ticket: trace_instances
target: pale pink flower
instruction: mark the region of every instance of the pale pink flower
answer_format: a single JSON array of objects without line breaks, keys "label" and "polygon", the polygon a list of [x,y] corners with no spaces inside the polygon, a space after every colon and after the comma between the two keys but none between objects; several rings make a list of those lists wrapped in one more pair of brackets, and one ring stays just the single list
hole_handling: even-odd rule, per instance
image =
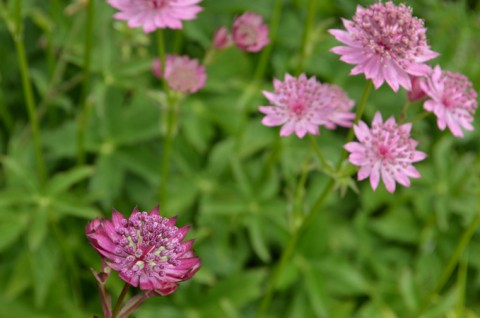
[{"label": "pale pink flower", "polygon": [[425,77],[411,76],[410,75],[411,85],[411,90],[407,91],[407,97],[410,102],[415,102],[423,99],[427,96],[425,92],[422,87],[421,83],[425,81]]},{"label": "pale pink flower", "polygon": [[327,121],[325,125],[327,129],[335,129],[337,125],[344,127],[351,127],[353,119],[355,118],[355,114],[352,112],[355,102],[349,98],[345,91],[337,85],[329,84],[322,84],[324,87],[324,98],[328,100],[328,108],[330,108],[330,112],[329,110],[326,117]]},{"label": "pale pink flower", "polygon": [[135,208],[128,220],[118,211],[113,210],[112,220],[105,220],[95,219],[86,226],[86,235],[91,244],[113,270],[117,271],[121,279],[135,287],[162,295],[167,295],[173,293],[177,287],[179,282],[190,279],[200,267],[200,259],[194,256],[192,248],[193,240],[183,241],[189,229],[189,225],[178,229],[175,225],[176,219],[160,217],[158,207],[149,212],[140,212]]},{"label": "pale pink flower", "polygon": [[272,106],[260,106],[259,111],[266,115],[261,122],[267,126],[276,126],[283,125],[280,131],[280,136],[287,136],[295,132],[298,137],[302,138],[308,133],[315,135],[319,135],[319,126],[323,125],[330,129],[334,129],[336,125],[347,126],[351,125],[350,121],[354,118],[354,114],[350,113],[353,103],[340,88],[334,85],[322,84],[313,77],[309,79],[302,73],[297,79],[286,73],[284,82],[274,79],[274,92],[263,91],[264,96],[272,103]]},{"label": "pale pink flower", "polygon": [[425,91],[429,98],[424,104],[424,108],[428,111],[433,112],[437,117],[437,123],[440,129],[443,130],[448,127],[455,137],[463,137],[462,128],[469,131],[474,129],[471,123],[473,122],[475,112],[478,106],[477,98],[477,94],[468,78],[461,74],[447,71],[443,71],[438,64],[434,69],[430,77],[425,81],[421,83],[421,87]]},{"label": "pale pink flower", "polygon": [[268,32],[268,26],[263,23],[263,17],[254,13],[246,12],[234,21],[232,34],[233,40],[236,46],[245,51],[250,52],[258,52],[269,43]]},{"label": "pale pink flower", "polygon": [[400,85],[409,91],[411,87],[409,75],[419,76],[426,75],[430,68],[423,63],[439,55],[431,50],[427,43],[426,36],[426,29],[422,20],[412,16],[412,9],[403,4],[395,5],[390,1],[386,3],[379,2],[364,8],[358,5],[353,21],[342,19],[346,30],[328,30],[336,39],[346,45],[334,47],[331,51],[342,56],[341,60],[349,64],[357,65],[351,71],[352,75],[364,73],[366,78],[372,80],[377,89],[386,81],[394,91],[398,91]]},{"label": "pale pink flower", "polygon": [[232,37],[228,30],[225,26],[221,26],[223,27],[218,28],[214,35],[213,42],[213,44],[214,48],[219,49],[219,50],[227,48],[233,45],[233,42]]},{"label": "pale pink flower", "polygon": [[355,134],[359,142],[349,142],[343,147],[350,152],[349,161],[353,164],[361,167],[358,173],[358,180],[365,180],[368,176],[372,187],[375,191],[381,178],[386,187],[389,192],[393,193],[397,182],[402,185],[407,187],[411,186],[409,178],[419,178],[420,174],[412,164],[414,162],[420,161],[426,158],[426,154],[416,150],[417,142],[410,138],[411,123],[409,123],[398,126],[392,116],[384,123],[380,112],[376,112],[371,129],[361,120],[354,128]]},{"label": "pale pink flower", "polygon": [[148,33],[158,29],[168,28],[175,29],[183,29],[182,20],[193,20],[202,9],[198,4],[203,0],[108,0],[108,3],[120,11],[113,16],[120,20],[126,20],[130,28],[139,27],[143,27],[144,32]]},{"label": "pale pink flower", "polygon": [[191,59],[187,56],[167,55],[165,62],[165,73],[162,72],[159,59],[155,59],[152,65],[152,71],[155,76],[162,79],[164,77],[170,88],[176,91],[184,93],[192,93],[196,92],[205,86],[207,77],[205,70],[205,66],[199,64],[198,59]]}]

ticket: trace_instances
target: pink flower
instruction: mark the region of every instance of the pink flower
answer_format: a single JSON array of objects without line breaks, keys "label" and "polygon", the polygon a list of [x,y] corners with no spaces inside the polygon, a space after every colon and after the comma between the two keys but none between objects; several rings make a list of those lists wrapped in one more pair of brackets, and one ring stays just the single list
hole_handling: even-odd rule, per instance
[{"label": "pink flower", "polygon": [[248,52],[258,52],[269,43],[268,32],[268,27],[263,22],[263,17],[254,13],[250,13],[246,12],[234,21],[232,34],[235,45],[241,49]]},{"label": "pink flower", "polygon": [[86,228],[86,235],[91,244],[104,259],[112,269],[118,272],[120,277],[126,282],[135,287],[162,295],[167,295],[174,292],[178,285],[177,283],[189,279],[196,273],[200,266],[200,259],[195,257],[192,248],[193,240],[182,242],[189,230],[188,226],[180,228],[175,226],[175,218],[168,219],[160,216],[158,207],[149,212],[140,212],[135,208],[128,220],[118,211],[113,210],[111,221],[96,219],[89,223]]},{"label": "pink flower", "polygon": [[454,72],[444,71],[437,65],[428,79],[421,83],[421,88],[425,91],[429,98],[424,104],[424,108],[428,111],[433,112],[437,117],[437,123],[441,131],[448,127],[455,137],[463,137],[463,133],[461,128],[471,131],[475,128],[470,124],[473,122],[476,109],[478,106],[476,93],[471,82],[463,75]]},{"label": "pink flower", "polygon": [[[165,68],[164,77],[170,88],[181,93],[194,93],[196,92],[205,86],[207,75],[205,71],[205,66],[199,65],[198,59],[191,59],[187,56],[167,55],[165,62]],[[157,78],[163,78],[159,59],[155,59],[152,65],[152,71]]]},{"label": "pink flower", "polygon": [[143,27],[144,32],[148,33],[158,29],[168,28],[175,29],[182,29],[182,20],[193,20],[202,9],[197,3],[203,0],[108,0],[108,3],[120,11],[113,16],[117,19],[128,21],[128,26],[132,28],[137,27]]},{"label": "pink flower", "polygon": [[381,114],[377,112],[374,118],[371,130],[364,122],[360,121],[358,125],[354,125],[355,134],[359,142],[349,142],[343,147],[350,152],[349,161],[353,164],[361,167],[358,173],[358,180],[363,180],[370,176],[370,184],[375,191],[378,186],[380,177],[389,192],[393,193],[397,182],[402,185],[407,187],[411,186],[409,178],[419,178],[420,174],[412,164],[414,162],[420,161],[426,158],[426,154],[416,150],[417,142],[410,138],[411,123],[405,124],[398,126],[395,120],[392,116],[384,124]]},{"label": "pink flower", "polygon": [[230,33],[229,35],[228,29],[224,26],[218,28],[214,35],[213,44],[214,48],[219,49],[224,49],[230,47],[233,43],[232,37]]},{"label": "pink flower", "polygon": [[357,65],[350,71],[353,76],[364,72],[366,78],[372,80],[377,89],[386,81],[396,93],[400,85],[409,91],[411,87],[409,75],[422,76],[428,73],[429,67],[423,63],[437,56],[436,52],[430,50],[425,35],[426,29],[422,20],[412,16],[412,9],[402,4],[396,6],[390,1],[386,3],[379,2],[364,8],[358,5],[353,21],[342,19],[346,30],[328,30],[334,37],[345,45],[334,47],[331,52],[341,55],[341,60],[349,64]]},{"label": "pink flower", "polygon": [[309,80],[306,75],[302,73],[297,79],[288,74],[286,74],[284,82],[274,79],[274,93],[263,91],[263,93],[273,106],[260,106],[259,110],[266,115],[261,122],[266,126],[276,126],[283,125],[280,131],[280,136],[287,136],[295,132],[299,138],[303,138],[307,132],[315,135],[319,134],[318,126],[323,125],[330,129],[334,129],[336,125],[345,126],[351,125],[350,121],[354,118],[354,114],[349,112],[353,104],[341,89],[333,85],[319,83],[313,76]]},{"label": "pink flower", "polygon": [[343,89],[336,85],[330,84],[322,84],[324,87],[325,97],[321,97],[328,100],[328,106],[330,110],[327,114],[325,125],[327,129],[335,129],[337,125],[344,127],[351,127],[353,119],[355,118],[355,114],[351,111],[356,103],[350,99]]},{"label": "pink flower", "polygon": [[423,99],[427,96],[425,92],[422,88],[422,84],[421,83],[426,80],[425,79],[424,77],[410,76],[411,84],[411,90],[407,91],[407,97],[410,102],[415,102]]}]

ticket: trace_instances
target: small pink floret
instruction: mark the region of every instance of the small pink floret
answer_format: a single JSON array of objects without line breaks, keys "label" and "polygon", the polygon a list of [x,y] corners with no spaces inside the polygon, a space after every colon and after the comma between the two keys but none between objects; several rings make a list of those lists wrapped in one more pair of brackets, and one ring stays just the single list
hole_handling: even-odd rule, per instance
[{"label": "small pink floret", "polygon": [[371,129],[364,122],[360,121],[358,125],[354,125],[354,132],[359,142],[349,142],[343,147],[350,152],[349,161],[353,164],[360,167],[358,174],[358,180],[363,180],[369,177],[372,188],[376,190],[381,178],[388,192],[394,193],[396,186],[396,182],[409,188],[410,184],[409,178],[419,178],[420,174],[412,164],[413,163],[425,159],[427,154],[416,150],[417,142],[410,138],[411,123],[409,123],[398,126],[392,116],[384,123],[380,112],[376,112]]},{"label": "small pink floret", "polygon": [[319,126],[322,125],[329,129],[333,129],[337,126],[350,127],[355,116],[351,111],[354,104],[340,87],[329,84],[322,84],[317,81],[315,77],[307,78],[306,74],[301,74],[297,79],[286,73],[284,82],[274,79],[274,92],[263,91],[263,95],[270,101],[271,106],[260,106],[259,109],[265,116],[261,122],[266,126],[282,126],[280,133],[281,136],[287,136],[294,133],[301,139],[308,133],[315,135],[319,135]]},{"label": "small pink floret", "polygon": [[207,75],[205,70],[205,66],[199,64],[198,59],[192,59],[186,56],[167,55],[165,62],[165,73],[163,74],[159,60],[155,59],[152,65],[152,71],[155,76],[162,79],[164,77],[170,88],[181,93],[194,93],[204,87],[206,83]]},{"label": "small pink floret", "polygon": [[333,29],[328,31],[339,41],[345,45],[334,47],[331,51],[341,56],[341,60],[349,64],[355,65],[350,75],[365,74],[366,79],[371,79],[375,87],[379,88],[385,81],[396,92],[401,87],[410,90],[411,86],[409,75],[420,76],[427,75],[430,68],[423,63],[439,55],[431,50],[427,43],[426,36],[426,29],[422,20],[412,16],[412,9],[403,4],[395,5],[390,1],[385,3],[379,2],[365,8],[358,6],[352,21],[344,19],[343,23],[346,30],[339,30]]},{"label": "small pink floret", "polygon": [[474,121],[474,115],[478,106],[477,98],[477,94],[468,78],[461,74],[447,71],[444,71],[437,65],[429,77],[420,84],[422,88],[428,96],[424,104],[424,108],[428,111],[433,112],[437,117],[437,121],[438,127],[443,131],[447,126],[454,136],[459,137],[464,137],[462,128],[469,131],[473,130],[472,122]]},{"label": "small pink floret", "polygon": [[223,27],[218,28],[214,35],[213,42],[214,49],[215,48],[219,50],[227,48],[233,45],[233,40],[231,35],[228,31],[228,30],[225,26],[221,26]]},{"label": "small pink floret", "polygon": [[138,27],[142,27],[144,32],[148,33],[160,29],[168,28],[173,29],[183,29],[182,21],[195,19],[197,15],[202,9],[198,4],[203,0],[108,0],[108,3],[120,11],[113,16],[117,19],[127,21],[129,27],[133,28]]},{"label": "small pink floret", "polygon": [[148,213],[139,211],[135,209],[127,220],[120,212],[113,210],[112,220],[95,219],[86,226],[86,235],[91,244],[104,259],[111,268],[119,273],[120,277],[126,282],[135,287],[162,295],[167,295],[174,292],[180,282],[190,279],[198,270],[200,266],[200,259],[194,256],[192,248],[193,240],[183,241],[190,227],[179,228],[175,226],[175,218],[160,217],[158,207]]},{"label": "small pink floret", "polygon": [[263,23],[263,17],[257,14],[253,13],[246,12],[234,21],[232,34],[233,40],[236,46],[245,51],[250,52],[257,52],[264,48],[265,46],[269,44],[268,32],[268,26]]}]

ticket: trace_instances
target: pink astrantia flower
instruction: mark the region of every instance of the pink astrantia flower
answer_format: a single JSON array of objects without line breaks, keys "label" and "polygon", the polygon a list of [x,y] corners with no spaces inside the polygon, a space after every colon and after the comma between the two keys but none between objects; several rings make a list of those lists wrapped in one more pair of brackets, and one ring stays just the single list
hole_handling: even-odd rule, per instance
[{"label": "pink astrantia flower", "polygon": [[384,123],[381,114],[377,112],[374,118],[371,129],[361,120],[358,125],[354,125],[355,134],[359,142],[349,142],[343,147],[350,152],[349,161],[353,164],[361,167],[358,173],[358,180],[363,180],[370,176],[370,184],[375,191],[378,186],[380,177],[389,192],[393,193],[397,182],[402,185],[407,187],[411,186],[409,178],[419,178],[420,174],[412,164],[414,162],[420,161],[427,157],[425,153],[416,150],[417,142],[410,138],[411,123],[409,123],[398,126],[392,116]]},{"label": "pink astrantia flower", "polygon": [[428,73],[429,67],[423,63],[439,55],[429,48],[425,35],[426,29],[422,20],[412,16],[412,9],[403,4],[395,5],[390,1],[386,3],[379,2],[364,8],[358,5],[353,21],[342,19],[346,30],[328,30],[334,37],[345,45],[334,47],[331,51],[342,56],[341,60],[349,64],[357,65],[351,71],[352,75],[364,73],[366,78],[372,80],[377,89],[386,81],[394,91],[398,91],[400,85],[409,91],[411,87],[409,75],[422,76]]},{"label": "pink astrantia flower", "polygon": [[287,136],[295,132],[298,137],[302,138],[308,133],[315,135],[319,134],[319,126],[323,125],[330,129],[334,129],[336,125],[345,126],[349,126],[354,114],[349,112],[354,104],[339,87],[332,85],[319,83],[313,76],[309,80],[306,75],[302,73],[297,79],[286,73],[284,82],[274,79],[274,92],[263,91],[264,96],[272,103],[272,106],[260,106],[259,110],[266,115],[261,122],[267,126],[276,126],[283,125],[280,131],[280,136]]},{"label": "pink astrantia flower", "polygon": [[322,84],[324,87],[325,97],[328,101],[328,106],[331,110],[327,112],[327,121],[325,125],[327,129],[335,129],[337,125],[344,127],[351,127],[353,119],[355,118],[355,114],[352,112],[355,102],[349,98],[345,91],[337,85],[329,84]]},{"label": "pink astrantia flower", "polygon": [[455,137],[463,137],[462,128],[471,131],[474,129],[472,125],[474,118],[474,114],[478,105],[477,98],[477,94],[468,78],[461,74],[447,71],[443,71],[438,64],[434,69],[430,77],[425,81],[421,83],[421,87],[425,91],[429,98],[424,104],[424,108],[428,111],[433,112],[437,117],[437,123],[440,129],[443,130],[448,127]]},{"label": "pink astrantia flower", "polygon": [[160,217],[158,207],[149,212],[140,212],[135,208],[128,220],[118,211],[113,210],[112,220],[105,220],[95,219],[86,226],[86,235],[91,244],[113,270],[117,271],[122,279],[129,284],[140,289],[156,293],[164,296],[173,293],[177,287],[179,282],[189,279],[196,273],[200,266],[200,259],[195,257],[192,248],[193,240],[182,242],[189,230],[189,226],[179,228],[175,226],[175,218]]},{"label": "pink astrantia flower", "polygon": [[231,34],[229,34],[228,30],[225,26],[221,26],[223,27],[218,28],[214,35],[213,42],[213,44],[214,48],[219,49],[219,50],[227,48],[234,44],[233,43],[233,42]]},{"label": "pink astrantia flower", "polygon": [[108,0],[108,3],[120,11],[113,16],[120,20],[126,20],[130,28],[139,27],[143,27],[144,31],[148,33],[158,29],[168,28],[175,29],[183,29],[182,20],[193,20],[202,9],[200,6],[196,5],[203,0]]},{"label": "pink astrantia flower", "polygon": [[269,43],[268,32],[268,27],[263,22],[263,17],[254,13],[246,12],[234,21],[232,34],[233,40],[236,46],[245,51],[250,52],[258,52]]},{"label": "pink astrantia flower", "polygon": [[152,65],[152,71],[156,77],[160,78],[164,77],[170,88],[176,91],[184,93],[192,93],[196,92],[205,86],[207,75],[205,71],[205,66],[199,64],[198,59],[191,59],[187,56],[167,55],[165,62],[165,70],[164,75],[161,69],[160,61],[156,58]]},{"label": "pink astrantia flower", "polygon": [[410,75],[411,85],[411,90],[407,91],[407,97],[410,102],[415,102],[423,99],[427,96],[425,92],[422,87],[421,83],[425,81],[425,77],[411,76]]}]

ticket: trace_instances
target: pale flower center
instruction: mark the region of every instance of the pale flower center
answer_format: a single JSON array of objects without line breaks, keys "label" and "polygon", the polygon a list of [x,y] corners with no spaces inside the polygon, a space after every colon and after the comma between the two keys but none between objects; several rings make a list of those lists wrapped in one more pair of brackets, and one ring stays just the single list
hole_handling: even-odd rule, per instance
[{"label": "pale flower center", "polygon": [[170,1],[171,0],[148,0],[150,3],[151,7],[157,9],[162,8],[168,5]]},{"label": "pale flower center", "polygon": [[247,24],[244,24],[239,27],[239,31],[238,31],[241,36],[243,42],[247,45],[251,45],[256,43],[258,35],[257,32],[256,28],[251,26]]}]

